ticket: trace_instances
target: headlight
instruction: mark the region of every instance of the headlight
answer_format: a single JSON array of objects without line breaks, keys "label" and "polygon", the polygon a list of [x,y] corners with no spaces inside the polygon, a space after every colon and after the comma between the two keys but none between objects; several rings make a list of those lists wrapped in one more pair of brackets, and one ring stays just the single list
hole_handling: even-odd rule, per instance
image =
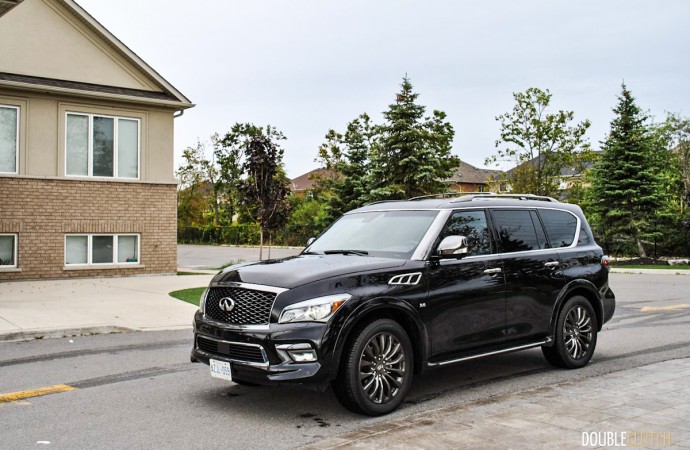
[{"label": "headlight", "polygon": [[322,297],[301,302],[288,306],[282,312],[278,323],[305,322],[309,321],[322,322],[327,322],[344,303],[351,298],[351,295],[344,293]]},{"label": "headlight", "polygon": [[205,289],[203,293],[201,294],[199,304],[199,311],[203,313],[204,313],[205,308],[206,298],[208,293],[208,289]]}]

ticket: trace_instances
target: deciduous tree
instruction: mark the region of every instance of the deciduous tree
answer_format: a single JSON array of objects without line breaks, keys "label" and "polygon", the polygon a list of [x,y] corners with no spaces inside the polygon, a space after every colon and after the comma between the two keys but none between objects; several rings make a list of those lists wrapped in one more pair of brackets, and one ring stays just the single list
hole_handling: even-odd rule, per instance
[{"label": "deciduous tree", "polygon": [[258,223],[261,231],[260,238],[260,259],[263,259],[263,248],[264,236],[268,232],[269,236],[276,230],[284,226],[287,221],[290,205],[288,200],[289,188],[289,183],[282,167],[283,150],[278,143],[286,138],[282,133],[269,125],[265,127],[258,127],[252,124],[243,124],[237,123],[232,128],[230,132],[225,135],[223,142],[228,148],[241,151],[244,161],[242,165],[243,175],[238,185],[239,203],[248,210]]},{"label": "deciduous tree", "polygon": [[573,125],[574,112],[560,110],[554,113],[549,112],[552,95],[549,90],[530,88],[524,92],[514,93],[515,104],[512,111],[495,118],[501,125],[500,137],[496,142],[497,153],[486,160],[487,165],[493,164],[499,165],[505,161],[512,161],[516,167],[505,179],[513,192],[530,193],[556,197],[560,196],[561,169],[566,168],[572,169],[577,176],[588,166],[592,158],[592,153],[585,134],[590,125],[588,120]]}]

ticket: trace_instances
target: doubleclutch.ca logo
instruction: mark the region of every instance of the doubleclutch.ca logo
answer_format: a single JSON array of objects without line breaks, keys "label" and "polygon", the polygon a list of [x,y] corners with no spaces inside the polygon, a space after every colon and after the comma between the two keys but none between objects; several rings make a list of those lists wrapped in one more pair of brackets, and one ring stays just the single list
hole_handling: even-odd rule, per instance
[{"label": "doubleclutch.ca logo", "polygon": [[601,447],[606,447],[610,448],[617,447],[660,448],[671,447],[672,443],[671,432],[661,431],[638,431],[630,432],[626,431],[620,432],[600,431],[582,432],[582,446],[594,448]]}]

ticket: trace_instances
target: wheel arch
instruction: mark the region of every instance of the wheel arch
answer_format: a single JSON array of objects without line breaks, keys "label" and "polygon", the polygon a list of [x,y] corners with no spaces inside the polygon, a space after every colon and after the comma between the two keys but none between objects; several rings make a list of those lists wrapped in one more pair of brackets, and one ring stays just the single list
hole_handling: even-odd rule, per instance
[{"label": "wheel arch", "polygon": [[572,297],[578,295],[583,297],[589,301],[595,313],[597,321],[597,331],[601,331],[603,326],[604,312],[603,302],[595,285],[587,280],[575,280],[564,287],[559,294],[553,309],[549,329],[549,336],[553,337],[555,334],[555,329],[559,314],[566,301]]},{"label": "wheel arch", "polygon": [[354,333],[377,319],[386,318],[393,320],[400,324],[408,335],[412,344],[414,364],[414,374],[422,372],[428,354],[427,343],[427,333],[416,310],[408,303],[402,300],[393,298],[378,298],[366,302],[351,313],[341,330],[337,338],[332,359],[330,379],[335,379],[340,369],[343,351],[346,345],[353,339]]}]

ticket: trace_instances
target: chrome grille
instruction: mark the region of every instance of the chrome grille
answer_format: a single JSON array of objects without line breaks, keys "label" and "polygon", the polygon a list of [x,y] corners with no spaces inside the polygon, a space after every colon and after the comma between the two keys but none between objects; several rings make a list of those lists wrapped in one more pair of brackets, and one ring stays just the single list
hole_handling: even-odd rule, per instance
[{"label": "chrome grille", "polygon": [[259,345],[248,345],[237,343],[222,341],[218,341],[201,336],[197,336],[197,347],[201,350],[208,353],[221,355],[230,358],[234,360],[258,363],[267,363]]},{"label": "chrome grille", "polygon": [[[229,324],[244,325],[269,325],[271,309],[277,293],[242,288],[228,287],[216,287],[209,290],[205,305],[205,314],[212,319]],[[229,313],[220,309],[219,301],[227,296],[234,301],[235,306]]]}]

